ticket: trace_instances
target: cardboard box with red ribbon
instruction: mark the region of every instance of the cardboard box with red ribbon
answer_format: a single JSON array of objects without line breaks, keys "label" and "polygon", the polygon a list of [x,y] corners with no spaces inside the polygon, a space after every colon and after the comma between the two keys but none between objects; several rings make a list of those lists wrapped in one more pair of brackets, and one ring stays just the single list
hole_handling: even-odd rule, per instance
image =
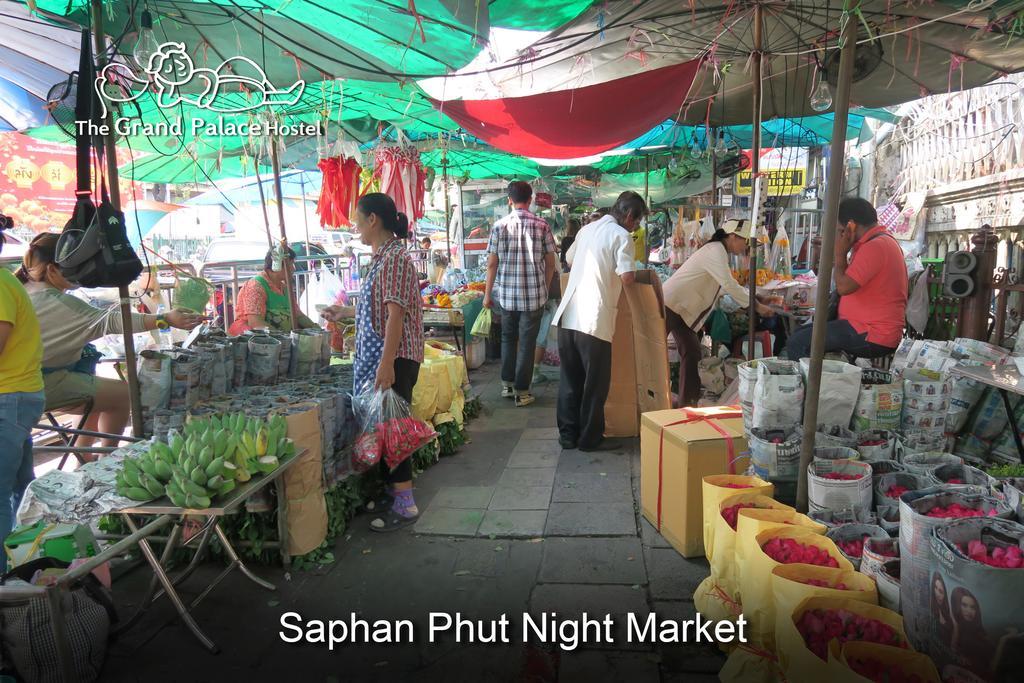
[{"label": "cardboard box with red ribbon", "polygon": [[643,515],[683,557],[699,557],[704,555],[702,496],[702,478],[709,475],[744,473],[749,463],[741,410],[737,406],[693,409],[664,410],[644,413],[641,419],[641,507]]}]

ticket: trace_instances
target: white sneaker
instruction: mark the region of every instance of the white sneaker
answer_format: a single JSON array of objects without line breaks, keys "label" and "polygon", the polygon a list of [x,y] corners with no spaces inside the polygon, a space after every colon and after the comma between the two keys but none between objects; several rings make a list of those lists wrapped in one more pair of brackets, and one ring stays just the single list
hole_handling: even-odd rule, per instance
[{"label": "white sneaker", "polygon": [[515,398],[515,394],[513,386],[503,385],[501,393],[501,398]]}]

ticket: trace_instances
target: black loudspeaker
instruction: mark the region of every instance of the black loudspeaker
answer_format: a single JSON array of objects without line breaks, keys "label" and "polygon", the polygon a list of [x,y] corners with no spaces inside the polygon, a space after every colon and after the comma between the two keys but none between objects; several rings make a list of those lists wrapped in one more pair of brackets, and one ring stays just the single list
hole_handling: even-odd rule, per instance
[{"label": "black loudspeaker", "polygon": [[957,251],[946,254],[943,270],[943,294],[950,297],[963,298],[970,296],[974,291],[976,286],[974,274],[977,267],[977,258],[975,254],[969,251]]}]

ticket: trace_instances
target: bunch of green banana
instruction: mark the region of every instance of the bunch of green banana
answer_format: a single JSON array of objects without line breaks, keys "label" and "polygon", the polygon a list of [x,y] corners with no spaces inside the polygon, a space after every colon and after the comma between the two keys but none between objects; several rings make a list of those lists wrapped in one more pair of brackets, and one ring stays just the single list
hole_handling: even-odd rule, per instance
[{"label": "bunch of green banana", "polygon": [[[171,474],[165,483],[166,494],[176,506],[197,509],[209,507],[213,497],[229,493],[237,486],[233,474],[226,466],[226,455],[231,444],[230,434],[211,420],[193,421],[187,423],[184,430],[188,437],[173,431],[169,433],[169,445],[156,443],[151,451],[167,461]],[[206,427],[200,432],[201,425]]]},{"label": "bunch of green banana", "polygon": [[254,473],[270,473],[278,467],[282,458],[286,459],[294,455],[295,451],[294,443],[286,437],[287,425],[285,418],[279,415],[274,415],[265,420],[261,420],[238,413],[224,416],[223,424],[232,431],[235,447],[233,458],[230,454],[227,459],[235,466],[236,478],[240,481],[247,481]]}]

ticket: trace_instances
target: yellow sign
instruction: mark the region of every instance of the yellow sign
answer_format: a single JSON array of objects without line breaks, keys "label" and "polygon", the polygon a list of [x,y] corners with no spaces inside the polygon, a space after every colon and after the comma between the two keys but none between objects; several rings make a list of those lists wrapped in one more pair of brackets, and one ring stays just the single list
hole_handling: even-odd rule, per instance
[{"label": "yellow sign", "polygon": [[[781,196],[799,194],[806,188],[806,170],[802,168],[785,168],[781,169],[771,169],[761,171],[761,175],[766,178],[766,190],[767,196]],[[735,194],[743,196],[751,196],[752,176],[750,169],[737,173],[735,185]]]},{"label": "yellow sign", "polygon": [[18,188],[25,189],[30,189],[35,181],[39,179],[39,168],[33,161],[15,155],[12,160],[6,164],[5,170],[5,174]]},{"label": "yellow sign", "polygon": [[49,161],[41,167],[41,178],[48,183],[53,190],[64,190],[72,181],[74,177],[72,169],[65,163],[58,161]]}]

